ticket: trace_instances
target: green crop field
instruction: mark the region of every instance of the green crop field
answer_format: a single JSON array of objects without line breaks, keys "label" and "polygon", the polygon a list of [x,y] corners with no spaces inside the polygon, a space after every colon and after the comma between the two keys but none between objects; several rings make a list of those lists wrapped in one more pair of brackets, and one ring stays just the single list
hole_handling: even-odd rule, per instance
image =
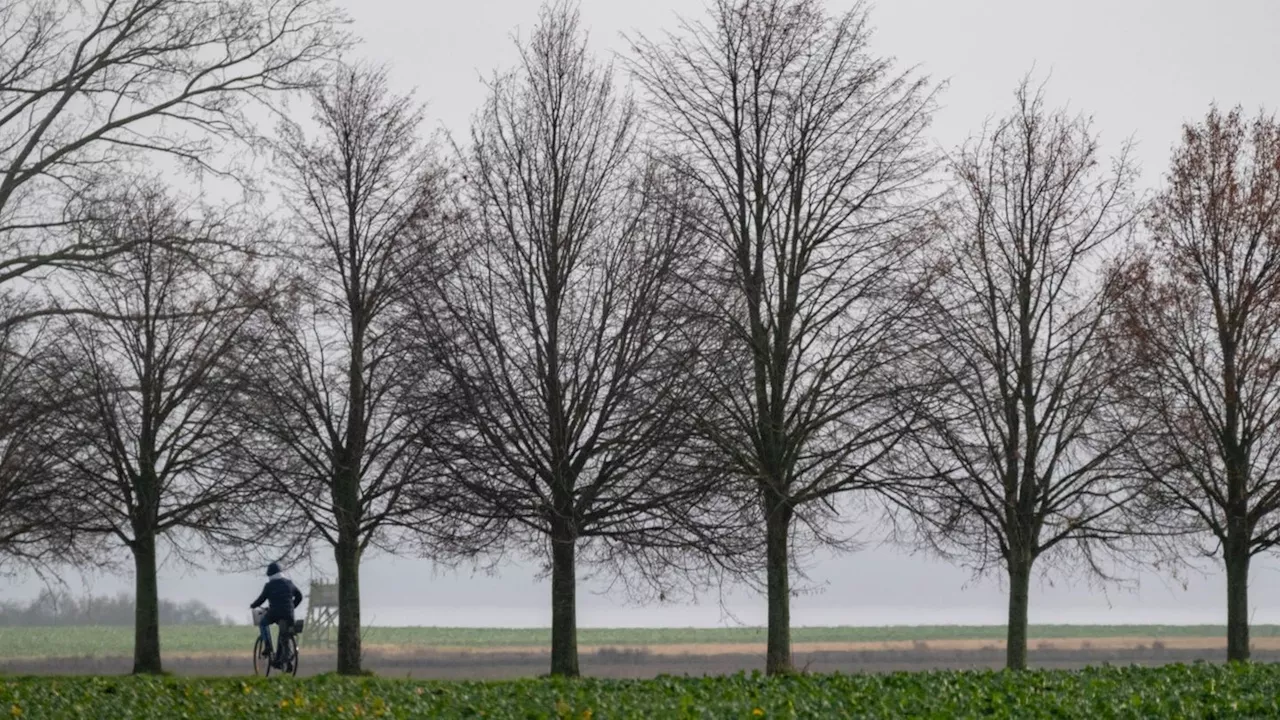
[{"label": "green crop field", "polygon": [[[126,627],[0,627],[0,659],[24,657],[98,657],[132,654],[133,630]],[[396,645],[414,648],[457,647],[481,648],[506,646],[536,648],[549,645],[549,629],[451,628],[429,627],[373,627],[366,630],[363,641],[371,645]],[[1003,640],[1004,626],[899,626],[895,627],[794,627],[793,642],[870,642],[960,639]],[[604,629],[587,627],[579,631],[579,643],[584,646],[619,646],[634,645],[764,643],[764,628],[727,628]],[[161,644],[165,654],[248,652],[257,633],[251,626],[176,626],[161,628]],[[1130,636],[1161,638],[1182,637],[1225,637],[1224,626],[1120,626],[1044,625],[1030,627],[1032,639],[1095,638]],[[1280,625],[1258,625],[1251,629],[1253,638],[1280,636]]]},{"label": "green crop field", "polygon": [[772,678],[750,675],[698,678],[661,677],[654,680],[528,680],[493,682],[438,682],[326,676],[297,680],[290,678],[17,678],[0,680],[0,715],[16,718],[188,718],[192,720],[251,717],[504,718],[598,720],[621,718],[938,718],[1003,718],[1033,720],[1040,718],[1272,718],[1280,716],[1280,668],[1273,665],[1199,665],[1146,668],[1100,668],[1077,671],[895,673],[886,675],[806,675]]}]

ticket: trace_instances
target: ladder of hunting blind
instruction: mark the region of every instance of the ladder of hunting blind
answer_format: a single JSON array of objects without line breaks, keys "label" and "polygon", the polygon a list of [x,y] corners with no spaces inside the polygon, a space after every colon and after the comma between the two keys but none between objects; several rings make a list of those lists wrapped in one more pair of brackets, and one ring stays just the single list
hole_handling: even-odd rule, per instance
[{"label": "ladder of hunting blind", "polygon": [[338,584],[312,581],[308,598],[308,607],[301,639],[302,644],[313,646],[322,645],[326,647],[332,646],[337,623],[338,607]]}]

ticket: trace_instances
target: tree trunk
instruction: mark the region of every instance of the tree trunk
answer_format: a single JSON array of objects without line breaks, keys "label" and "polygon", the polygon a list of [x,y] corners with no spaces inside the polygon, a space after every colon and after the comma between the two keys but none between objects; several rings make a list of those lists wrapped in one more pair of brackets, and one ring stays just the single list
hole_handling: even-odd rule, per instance
[{"label": "tree trunk", "polygon": [[790,630],[790,607],[788,539],[792,510],[784,501],[771,503],[766,523],[766,547],[768,620],[767,639],[766,673],[770,675],[786,674],[793,671]]},{"label": "tree trunk", "polygon": [[551,675],[574,677],[579,676],[579,668],[576,629],[576,578],[575,567],[576,541],[569,532],[557,532],[552,539],[552,612]]},{"label": "tree trunk", "polygon": [[1247,538],[1230,538],[1225,547],[1225,558],[1227,577],[1227,661],[1248,661],[1250,657],[1250,632],[1248,612],[1248,582],[1250,559]]},{"label": "tree trunk", "polygon": [[340,530],[339,541],[335,549],[335,555],[337,564],[338,604],[337,673],[344,675],[357,675],[362,673],[361,623],[359,578],[360,554],[357,539]]},{"label": "tree trunk", "polygon": [[137,535],[132,548],[134,556],[136,572],[135,601],[135,645],[133,674],[158,674],[162,672],[160,649],[156,541],[155,535],[152,531]]},{"label": "tree trunk", "polygon": [[1029,591],[1032,563],[1029,559],[1013,559],[1008,564],[1010,587],[1008,607],[1007,634],[1006,667],[1012,670],[1024,670],[1027,666],[1027,644]]}]

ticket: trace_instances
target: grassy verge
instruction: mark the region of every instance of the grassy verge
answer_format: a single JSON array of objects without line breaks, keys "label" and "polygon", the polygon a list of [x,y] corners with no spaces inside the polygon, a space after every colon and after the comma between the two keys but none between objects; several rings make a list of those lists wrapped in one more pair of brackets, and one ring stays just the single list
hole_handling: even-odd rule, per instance
[{"label": "grassy verge", "polygon": [[[0,659],[20,657],[67,657],[127,655],[132,653],[133,630],[125,627],[0,627]],[[519,629],[410,627],[402,628],[374,627],[366,630],[365,643],[427,648],[438,647],[546,647],[549,643],[548,628]],[[960,639],[1003,640],[1004,626],[899,626],[893,627],[801,627],[793,629],[793,642],[871,642]],[[626,629],[588,628],[580,630],[579,643],[584,646],[764,643],[764,628],[694,628]],[[199,627],[162,627],[161,640],[164,653],[241,652],[251,648],[256,632],[249,626]],[[1226,636],[1224,626],[1119,626],[1043,625],[1030,628],[1032,640],[1133,636],[1162,638]],[[1280,636],[1280,625],[1253,626],[1252,637]]]},{"label": "grassy verge", "polygon": [[621,718],[979,718],[1137,718],[1280,717],[1280,668],[1267,665],[1202,665],[1153,668],[1100,668],[1081,671],[989,672],[954,672],[853,676],[842,675],[769,678],[742,675],[706,678],[661,678],[645,681],[605,680],[536,680],[454,683],[323,676],[309,679],[77,678],[23,678],[0,680],[0,714],[22,718],[184,717],[196,720],[239,717],[532,718],[590,720]]}]

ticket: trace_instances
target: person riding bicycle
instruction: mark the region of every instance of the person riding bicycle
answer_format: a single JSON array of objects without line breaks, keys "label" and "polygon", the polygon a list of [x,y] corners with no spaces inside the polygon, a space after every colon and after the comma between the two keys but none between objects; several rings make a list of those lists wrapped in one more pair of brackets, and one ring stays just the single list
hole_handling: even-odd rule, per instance
[{"label": "person riding bicycle", "polygon": [[[294,610],[302,603],[303,593],[288,579],[282,576],[280,565],[273,561],[267,568],[268,580],[258,598],[250,605],[250,609],[256,609],[265,602],[269,603],[268,611],[261,618],[259,625],[263,646],[263,657],[272,657],[272,643],[269,629],[271,624],[279,623],[281,639],[287,630],[292,628],[294,621]],[[273,667],[280,668],[282,660],[277,652],[271,663]]]}]

